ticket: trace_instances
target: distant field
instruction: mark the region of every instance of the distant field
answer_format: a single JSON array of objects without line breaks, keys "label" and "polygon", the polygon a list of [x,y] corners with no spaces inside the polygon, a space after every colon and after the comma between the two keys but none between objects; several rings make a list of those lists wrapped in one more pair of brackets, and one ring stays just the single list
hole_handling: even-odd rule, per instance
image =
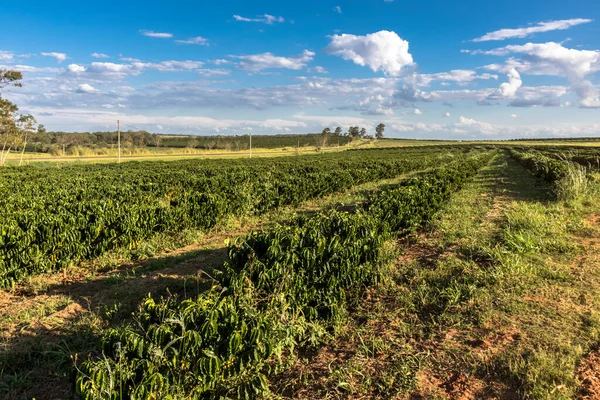
[{"label": "distant field", "polygon": [[[292,156],[341,151],[358,148],[388,148],[422,146],[463,145],[497,145],[547,147],[556,147],[560,148],[571,147],[600,147],[600,140],[585,141],[579,140],[542,140],[520,141],[451,141],[404,139],[383,139],[377,140],[359,139],[340,145],[331,144],[328,146],[319,148],[307,145],[298,147],[293,146],[270,148],[263,148],[257,147],[252,149],[252,157],[269,157]],[[132,161],[164,161],[193,158],[241,158],[250,157],[249,149],[240,150],[175,148],[163,147],[159,148],[151,147],[122,149],[121,162]],[[115,162],[118,158],[116,149],[106,149],[107,155],[76,155],[54,156],[48,153],[30,152],[25,153],[23,157],[23,164],[51,162],[79,162],[106,163]],[[8,156],[8,165],[18,163],[21,157],[17,152]]]},{"label": "distant field", "polygon": [[[450,145],[463,144],[459,142],[443,141],[401,140],[390,139],[372,140],[359,139],[340,146],[334,144],[324,147],[306,146],[296,147],[262,148],[252,148],[252,157],[269,157],[292,156],[334,152],[360,148],[385,148],[442,145]],[[229,151],[221,149],[208,150],[204,149],[172,148],[162,148],[142,148],[124,149],[121,156],[121,161],[164,161],[194,158],[243,158],[250,157],[249,149],[234,151]],[[46,153],[25,153],[23,157],[23,164],[51,162],[76,162],[107,163],[114,162],[119,158],[116,149],[110,149],[108,155],[88,155],[76,156],[72,155],[56,156]],[[17,152],[8,156],[8,164],[18,164],[21,156]]]}]

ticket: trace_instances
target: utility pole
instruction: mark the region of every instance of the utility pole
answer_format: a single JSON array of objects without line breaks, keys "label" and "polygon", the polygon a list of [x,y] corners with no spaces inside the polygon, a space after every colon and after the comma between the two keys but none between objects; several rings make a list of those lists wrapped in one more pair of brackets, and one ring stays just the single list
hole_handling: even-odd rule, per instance
[{"label": "utility pole", "polygon": [[249,136],[250,152],[250,158],[252,158],[252,134],[253,133],[249,132]]},{"label": "utility pole", "polygon": [[118,163],[122,162],[121,161],[121,154],[120,137],[120,120],[117,120],[118,130]]}]

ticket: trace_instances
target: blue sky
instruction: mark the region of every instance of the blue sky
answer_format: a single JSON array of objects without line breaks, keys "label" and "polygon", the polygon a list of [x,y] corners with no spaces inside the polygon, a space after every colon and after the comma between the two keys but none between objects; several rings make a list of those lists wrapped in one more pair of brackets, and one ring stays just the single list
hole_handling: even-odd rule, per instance
[{"label": "blue sky", "polygon": [[486,2],[476,1],[422,1],[413,3],[379,0],[279,2],[271,1],[226,1],[222,2],[172,1],[91,2],[23,0],[3,5],[0,24],[0,67],[24,71],[24,86],[2,94],[17,103],[24,112],[32,112],[48,129],[71,131],[114,129],[118,118],[128,127],[166,133],[219,134],[316,132],[328,127],[359,125],[373,131],[376,124],[385,122],[389,137],[479,139],[531,136],[600,136],[599,72],[600,68],[600,2],[576,0],[568,2],[552,0]]}]

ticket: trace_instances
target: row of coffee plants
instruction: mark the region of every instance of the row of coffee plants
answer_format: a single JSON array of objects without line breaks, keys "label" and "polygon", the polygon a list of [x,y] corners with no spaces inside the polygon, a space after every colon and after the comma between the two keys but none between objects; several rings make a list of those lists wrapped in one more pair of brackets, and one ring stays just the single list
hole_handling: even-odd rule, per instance
[{"label": "row of coffee plants", "polygon": [[256,398],[269,394],[268,376],[284,369],[300,347],[318,344],[344,320],[349,302],[358,300],[366,286],[376,283],[381,277],[381,265],[385,262],[384,243],[395,235],[417,227],[430,219],[448,198],[489,161],[491,154],[482,153],[431,171],[376,195],[354,213],[328,212],[308,218],[301,218],[294,224],[276,226],[235,241],[229,248],[230,260],[215,275],[213,288],[194,299],[181,302],[171,299],[158,301],[148,298],[135,316],[135,322],[108,331],[104,338],[102,356],[84,362],[79,369],[76,384],[78,392],[86,399],[177,399]]},{"label": "row of coffee plants", "polygon": [[[596,147],[568,146],[537,146],[535,147],[529,147],[544,155],[558,160],[574,162],[586,168],[596,170],[600,170],[600,150]],[[519,150],[523,150],[521,147]]]},{"label": "row of coffee plants", "polygon": [[536,151],[511,149],[510,152],[512,157],[521,163],[525,167],[533,172],[537,176],[545,180],[550,183],[554,183],[567,175],[571,166],[569,161],[553,158]]},{"label": "row of coffee plants", "polygon": [[442,164],[470,150],[466,148],[423,148],[407,150],[385,150],[355,151],[329,155],[250,160],[188,160],[176,162],[153,162],[106,165],[80,165],[61,168],[43,168],[37,167],[9,168],[0,172],[0,287],[10,287],[21,279],[41,272],[59,269],[71,263],[96,257],[116,247],[135,248],[140,240],[161,232],[174,232],[189,229],[208,230],[232,217],[260,214],[280,206],[292,205],[348,189],[357,184],[394,177],[407,172]]}]

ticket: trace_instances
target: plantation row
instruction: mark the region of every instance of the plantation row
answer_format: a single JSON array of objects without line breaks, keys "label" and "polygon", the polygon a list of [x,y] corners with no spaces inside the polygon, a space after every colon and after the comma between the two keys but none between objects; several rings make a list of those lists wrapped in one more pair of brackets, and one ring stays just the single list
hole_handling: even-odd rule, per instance
[{"label": "plantation row", "polygon": [[208,230],[232,217],[261,214],[277,207],[297,204],[347,189],[361,183],[398,176],[403,173],[442,164],[472,150],[464,148],[436,148],[386,151],[378,150],[353,151],[330,155],[275,159],[224,161],[189,160],[177,162],[154,162],[107,165],[80,165],[61,168],[42,168],[38,167],[8,168],[0,172],[0,287],[11,287],[19,280],[37,273],[61,268],[72,262],[96,257],[116,247],[135,248],[140,240],[160,232],[190,229]]},{"label": "plantation row", "polygon": [[213,288],[194,299],[178,303],[172,299],[156,302],[149,297],[135,317],[136,324],[112,329],[105,335],[102,358],[85,362],[78,373],[77,390],[85,399],[234,398],[252,398],[266,395],[269,391],[267,376],[285,369],[299,347],[317,344],[344,321],[350,301],[358,299],[365,287],[379,281],[381,274],[381,264],[386,261],[383,250],[384,243],[393,236],[416,227],[429,220],[449,197],[491,159],[491,153],[472,156],[403,182],[395,188],[376,195],[355,213],[329,212],[301,219],[292,225],[280,225],[268,230],[256,232],[236,241],[229,249],[230,259],[216,275]]},{"label": "plantation row", "polygon": [[[565,161],[570,161],[591,169],[600,170],[600,149],[592,147],[570,146],[553,147],[543,146],[539,146],[537,147],[533,147],[537,152],[554,159]],[[518,148],[519,151],[524,151],[524,148]],[[527,148],[527,151],[531,151],[532,148]]]},{"label": "plantation row", "polygon": [[550,183],[554,183],[568,174],[570,166],[568,161],[561,160],[536,152],[530,152],[515,150],[514,149],[509,152],[511,152],[511,156],[521,163],[525,167],[533,172],[537,176],[545,180]]}]

